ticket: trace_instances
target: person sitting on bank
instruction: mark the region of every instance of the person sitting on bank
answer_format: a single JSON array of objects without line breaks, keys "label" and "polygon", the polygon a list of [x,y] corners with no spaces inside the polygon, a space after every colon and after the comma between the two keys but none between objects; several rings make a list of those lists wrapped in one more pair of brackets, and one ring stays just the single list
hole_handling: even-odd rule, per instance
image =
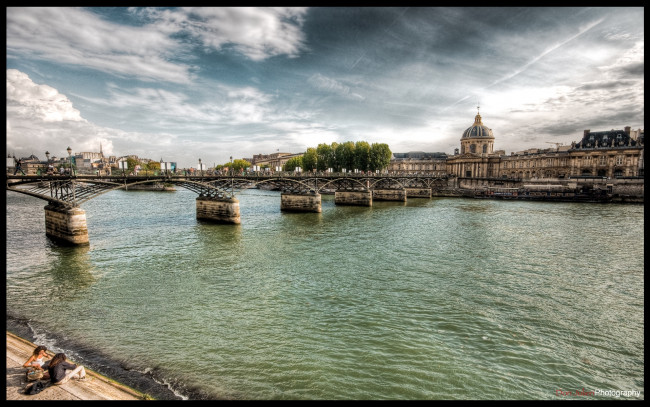
[{"label": "person sitting on bank", "polygon": [[57,385],[61,385],[67,383],[73,376],[78,374],[80,380],[86,379],[86,373],[84,367],[68,362],[65,353],[56,353],[50,362],[48,369],[52,384]]},{"label": "person sitting on bank", "polygon": [[[30,357],[23,365],[23,367],[36,369],[37,370],[43,370],[48,369],[50,361],[44,359],[52,359],[47,353],[47,348],[44,346],[37,346]],[[47,372],[45,372],[43,378],[47,379]]]}]

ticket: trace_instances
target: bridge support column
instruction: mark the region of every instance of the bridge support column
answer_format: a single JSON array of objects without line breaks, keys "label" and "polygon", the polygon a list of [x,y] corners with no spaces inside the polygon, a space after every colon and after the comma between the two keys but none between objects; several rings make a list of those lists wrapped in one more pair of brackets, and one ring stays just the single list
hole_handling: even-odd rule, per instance
[{"label": "bridge support column", "polygon": [[368,191],[335,191],[335,205],[345,205],[368,206],[372,206],[372,192]]},{"label": "bridge support column", "polygon": [[405,188],[406,192],[407,198],[431,198],[432,196],[432,189],[430,188]]},{"label": "bridge support column", "polygon": [[46,235],[61,242],[74,245],[85,245],[89,244],[89,240],[86,219],[85,211],[79,208],[67,208],[52,204],[48,204],[45,208],[45,217]]},{"label": "bridge support column", "polygon": [[281,211],[306,212],[314,212],[318,213],[322,212],[321,203],[321,195],[317,193],[312,193],[303,195],[295,194],[289,194],[281,193]]},{"label": "bridge support column", "polygon": [[373,199],[379,201],[397,201],[406,202],[407,198],[406,190],[402,189],[377,189],[373,191]]},{"label": "bridge support column", "polygon": [[196,200],[196,213],[197,219],[201,219],[208,220],[220,223],[236,224],[240,224],[240,212],[239,201],[235,198],[222,198],[198,197]]}]

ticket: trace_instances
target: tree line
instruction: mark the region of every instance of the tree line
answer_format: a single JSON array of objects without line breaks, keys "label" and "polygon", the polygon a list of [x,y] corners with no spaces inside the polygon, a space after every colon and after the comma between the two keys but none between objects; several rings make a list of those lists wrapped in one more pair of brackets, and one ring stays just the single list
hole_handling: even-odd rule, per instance
[{"label": "tree line", "polygon": [[365,141],[354,142],[348,141],[340,144],[335,142],[329,144],[321,143],[315,148],[311,147],[306,150],[302,157],[295,157],[288,160],[283,169],[286,171],[292,171],[299,167],[306,171],[325,171],[330,168],[336,172],[340,172],[344,169],[349,172],[354,170],[376,172],[374,171],[386,169],[390,163],[392,153],[388,145],[384,143],[376,143],[370,144]]}]

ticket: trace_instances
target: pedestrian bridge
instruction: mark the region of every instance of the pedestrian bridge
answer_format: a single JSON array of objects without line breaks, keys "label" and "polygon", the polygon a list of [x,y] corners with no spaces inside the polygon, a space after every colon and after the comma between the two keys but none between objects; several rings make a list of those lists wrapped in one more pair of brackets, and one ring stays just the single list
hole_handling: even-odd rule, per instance
[{"label": "pedestrian bridge", "polygon": [[6,189],[11,191],[36,197],[49,203],[45,206],[46,222],[46,234],[58,240],[74,244],[87,244],[88,240],[85,213],[79,205],[100,195],[119,189],[127,190],[140,185],[171,185],[185,188],[198,194],[196,201],[197,218],[223,223],[240,224],[238,193],[246,189],[253,188],[281,190],[281,211],[321,212],[321,193],[334,193],[336,205],[351,205],[372,206],[372,200],[406,201],[408,197],[419,197],[430,198],[433,191],[446,187],[446,178],[414,174],[404,175],[329,173],[325,174],[257,173],[242,175],[142,175],[134,176],[116,175],[110,176],[88,175],[63,176],[55,175],[7,175]]}]

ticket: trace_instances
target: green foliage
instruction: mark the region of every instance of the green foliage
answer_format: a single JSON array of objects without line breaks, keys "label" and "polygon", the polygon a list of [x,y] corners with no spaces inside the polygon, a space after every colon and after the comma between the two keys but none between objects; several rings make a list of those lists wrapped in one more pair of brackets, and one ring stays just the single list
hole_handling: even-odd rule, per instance
[{"label": "green foliage", "polygon": [[311,171],[316,168],[318,157],[317,150],[314,148],[308,148],[306,152],[302,155],[302,167],[304,171]]},{"label": "green foliage", "polygon": [[154,161],[150,161],[145,164],[141,164],[141,166],[143,170],[154,171],[160,170],[161,168],[160,162]]},{"label": "green foliage", "polygon": [[371,145],[365,141],[359,141],[355,143],[348,141],[341,144],[335,143],[328,145],[323,143],[318,145],[316,149],[309,147],[303,156],[303,165],[299,165],[307,171],[317,167],[319,171],[324,171],[329,168],[333,168],[333,170],[338,172],[344,169],[349,172],[355,169],[362,171],[372,171],[381,170],[388,167],[392,154],[388,145],[383,143],[374,143]]},{"label": "green foliage", "polygon": [[367,171],[369,162],[370,152],[370,143],[363,141],[359,141],[355,143],[354,167],[362,171]]},{"label": "green foliage", "polygon": [[240,172],[251,166],[251,163],[245,160],[241,159],[235,159],[232,163],[231,167],[235,172],[236,173]]},{"label": "green foliage", "polygon": [[369,171],[383,170],[389,166],[392,155],[392,153],[388,145],[384,143],[374,143],[370,146],[369,159]]},{"label": "green foliage", "polygon": [[136,159],[131,157],[128,157],[127,160],[127,165],[128,167],[127,171],[129,171],[129,172],[134,170],[136,166],[140,164],[139,160]]},{"label": "green foliage", "polygon": [[284,171],[293,171],[298,167],[304,168],[303,165],[303,161],[302,157],[293,157],[286,162],[283,168]]},{"label": "green foliage", "polygon": [[334,142],[331,146],[323,143],[319,144],[316,150],[318,157],[318,161],[317,165],[318,171],[324,171],[328,168],[334,168],[336,165],[335,149],[338,144]]}]

